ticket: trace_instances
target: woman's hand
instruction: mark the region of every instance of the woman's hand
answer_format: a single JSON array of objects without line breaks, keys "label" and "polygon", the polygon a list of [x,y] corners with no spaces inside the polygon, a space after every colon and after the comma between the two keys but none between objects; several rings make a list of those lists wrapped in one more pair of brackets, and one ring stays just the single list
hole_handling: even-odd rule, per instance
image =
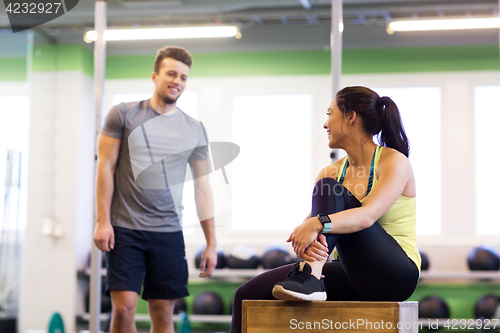
[{"label": "woman's hand", "polygon": [[326,236],[320,233],[317,238],[310,246],[306,248],[302,259],[309,261],[320,261],[327,260],[329,256],[328,249],[328,245],[326,241]]},{"label": "woman's hand", "polygon": [[309,245],[310,245],[317,239],[318,235],[322,229],[322,224],[316,216],[307,220],[303,223],[294,229],[294,230],[287,240],[287,242],[291,242],[295,252],[299,258],[303,259],[304,252]]}]

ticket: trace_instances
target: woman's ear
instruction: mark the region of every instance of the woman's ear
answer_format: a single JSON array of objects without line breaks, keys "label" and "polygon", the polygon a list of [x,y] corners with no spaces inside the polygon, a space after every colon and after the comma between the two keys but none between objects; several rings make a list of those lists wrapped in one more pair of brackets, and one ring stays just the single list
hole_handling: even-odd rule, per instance
[{"label": "woman's ear", "polygon": [[356,111],[351,111],[349,115],[349,119],[348,123],[349,125],[353,125],[356,120],[357,116],[357,115]]}]

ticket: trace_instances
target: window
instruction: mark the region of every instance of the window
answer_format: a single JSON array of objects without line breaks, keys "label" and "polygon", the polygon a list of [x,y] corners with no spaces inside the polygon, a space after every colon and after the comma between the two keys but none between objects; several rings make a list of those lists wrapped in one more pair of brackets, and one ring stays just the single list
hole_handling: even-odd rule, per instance
[{"label": "window", "polygon": [[[197,214],[194,198],[194,191],[193,182],[191,181],[184,185],[182,201],[184,207],[183,215],[184,235],[194,234],[195,228],[199,226],[199,221]],[[178,98],[177,106],[189,115],[196,119],[198,117],[197,104],[197,93],[193,91],[184,91],[179,99]],[[138,101],[151,98],[152,94],[150,93],[117,93],[112,95],[112,104],[116,105],[123,102],[129,102]]]},{"label": "window", "polygon": [[500,86],[477,86],[474,91],[475,129],[475,199],[476,231],[477,235],[486,236],[496,236],[500,235],[500,226],[497,209],[496,211],[497,199],[497,190],[500,184],[500,180],[497,174],[499,171],[498,166],[500,162],[500,156],[497,151],[496,134],[498,130],[498,125],[500,121],[500,112],[497,99],[500,94]]},{"label": "window", "polygon": [[410,159],[416,180],[417,196],[417,235],[428,236],[435,236],[441,234],[442,227],[441,198],[441,92],[439,87],[400,87],[396,88],[383,88],[375,89],[380,96],[390,96],[398,106],[410,144]]},{"label": "window", "polygon": [[[29,124],[30,100],[28,96],[0,96],[0,116],[2,120],[0,122],[0,197],[6,200],[1,200],[0,205],[0,219],[2,219],[2,224],[0,224],[0,231],[22,231],[26,229],[27,199],[27,187],[29,140]],[[9,169],[12,171],[12,186],[6,187],[7,174]],[[12,168],[9,168],[7,159],[9,150],[11,156],[14,156]]]},{"label": "window", "polygon": [[312,186],[311,181],[311,119],[312,97],[308,94],[281,95],[235,95],[232,100],[232,141],[240,147],[240,155],[232,162],[231,181],[231,225],[233,230],[248,231],[292,230],[296,225],[300,224],[310,211]]}]

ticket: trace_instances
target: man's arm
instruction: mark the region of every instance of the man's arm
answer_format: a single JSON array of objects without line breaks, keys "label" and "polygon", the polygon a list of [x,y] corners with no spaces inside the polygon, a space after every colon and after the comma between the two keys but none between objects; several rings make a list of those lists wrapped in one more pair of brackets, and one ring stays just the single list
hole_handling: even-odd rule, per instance
[{"label": "man's arm", "polygon": [[119,153],[121,140],[101,134],[99,138],[98,147],[98,170],[96,190],[97,212],[97,225],[94,234],[94,241],[97,247],[103,251],[110,251],[114,246],[114,234],[110,219],[110,209],[112,197],[114,189],[114,174]]},{"label": "man's arm", "polygon": [[195,198],[198,216],[204,233],[207,244],[206,248],[203,252],[200,267],[201,272],[199,277],[206,277],[211,276],[217,263],[216,240],[215,231],[213,195],[209,181],[209,167],[208,160],[192,160],[190,163],[194,180]]}]

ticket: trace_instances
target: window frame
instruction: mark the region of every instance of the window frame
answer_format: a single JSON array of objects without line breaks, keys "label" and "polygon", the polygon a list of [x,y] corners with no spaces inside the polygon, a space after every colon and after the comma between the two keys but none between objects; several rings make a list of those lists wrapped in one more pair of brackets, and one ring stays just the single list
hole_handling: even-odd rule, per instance
[{"label": "window frame", "polygon": [[[496,88],[500,93],[500,84],[486,84],[482,85],[477,85],[473,87],[474,99],[474,117],[475,143],[474,141],[475,149],[474,160],[476,168],[474,175],[475,177],[475,200],[476,198],[475,205],[475,216],[476,220],[475,229],[475,234],[479,236],[489,236],[486,234],[478,234],[478,224],[479,222],[478,217],[479,217],[478,210],[478,181],[477,177],[480,173],[477,169],[478,162],[477,164],[478,153],[476,149],[478,145],[477,141],[478,137],[477,138],[478,131],[477,122],[478,118],[481,119],[487,119],[487,121],[490,121],[489,117],[483,115],[480,117],[477,116],[477,111],[478,111],[476,102],[476,94],[477,88],[483,87],[487,87]],[[496,237],[500,236],[500,228],[496,233],[492,233],[490,237]],[[490,148],[494,147],[494,141],[487,141],[486,142],[491,144]],[[485,225],[483,228],[488,229]],[[495,170],[491,171],[495,173]],[[496,192],[494,195],[496,198]]]},{"label": "window frame", "polygon": [[[20,218],[22,223],[17,231],[23,233],[26,231],[27,225],[27,219],[28,189],[29,159],[29,137],[27,150],[28,156],[22,156],[22,172],[21,170],[22,183],[21,187],[19,207],[16,210],[15,214],[18,214],[18,218]],[[28,106],[31,102],[31,99],[29,85],[25,82],[0,82],[0,97],[27,97],[28,101]],[[2,218],[4,213],[4,202],[0,206],[0,211]],[[7,232],[11,233],[15,230],[10,229],[6,231],[0,228],[0,234]],[[5,188],[3,181],[5,180],[5,173],[0,176],[2,180],[2,186]],[[28,127],[28,135],[31,134]],[[4,190],[1,191],[3,197]],[[7,238],[12,241],[11,237]]]}]

